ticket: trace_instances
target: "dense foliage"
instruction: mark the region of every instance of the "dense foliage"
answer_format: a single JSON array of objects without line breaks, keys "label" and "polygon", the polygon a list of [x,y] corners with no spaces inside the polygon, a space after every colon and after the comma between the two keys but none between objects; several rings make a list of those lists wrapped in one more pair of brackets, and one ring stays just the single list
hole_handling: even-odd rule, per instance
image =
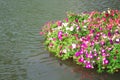
[{"label": "dense foliage", "polygon": [[40,34],[43,34],[45,37],[45,43],[47,46],[48,50],[63,60],[65,60],[71,58],[78,64],[84,66],[82,67],[93,69],[91,68],[97,67],[99,72],[108,71],[106,72],[112,73],[117,72],[120,67],[120,12],[117,10],[110,10],[109,8],[109,10],[102,12],[95,11],[82,13],[83,14],[78,14],[70,13],[67,15],[68,17],[61,21],[61,20],[53,22],[49,22],[45,24]]}]

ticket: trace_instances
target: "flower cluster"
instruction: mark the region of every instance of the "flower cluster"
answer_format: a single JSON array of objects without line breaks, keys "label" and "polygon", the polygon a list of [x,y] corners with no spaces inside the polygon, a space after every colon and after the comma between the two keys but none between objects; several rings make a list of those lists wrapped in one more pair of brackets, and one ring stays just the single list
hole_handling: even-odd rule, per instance
[{"label": "flower cluster", "polygon": [[46,38],[45,43],[47,46],[49,51],[53,53],[58,57],[59,57],[64,60],[66,59],[73,58],[77,63],[78,64],[83,66],[83,67],[92,69],[95,67],[99,68],[98,69],[98,72],[106,71],[112,73],[118,71],[118,70],[120,67],[120,12],[117,10],[112,10],[108,9],[107,11],[101,12],[96,11],[88,12],[80,14],[77,14],[71,13],[67,15],[69,16],[62,21],[61,21],[49,22],[45,24],[41,32],[39,33],[45,35]]}]

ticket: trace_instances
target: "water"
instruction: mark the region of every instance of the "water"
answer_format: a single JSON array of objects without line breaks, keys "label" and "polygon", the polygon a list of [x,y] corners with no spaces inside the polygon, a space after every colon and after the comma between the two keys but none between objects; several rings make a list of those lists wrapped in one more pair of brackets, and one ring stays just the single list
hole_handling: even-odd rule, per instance
[{"label": "water", "polygon": [[44,40],[42,36],[39,36],[39,32],[44,23],[48,21],[62,19],[66,16],[66,12],[69,11],[73,11],[77,13],[80,12],[96,10],[101,11],[106,10],[108,7],[114,9],[119,9],[120,11],[120,1],[118,0],[0,0],[0,80],[119,80],[120,76],[119,77],[120,73],[117,73],[113,75],[105,73],[101,74],[98,74],[95,70],[91,70],[85,69],[77,65],[76,65],[69,60],[67,61],[62,61],[52,55],[46,50],[44,48],[46,47],[42,44]]}]

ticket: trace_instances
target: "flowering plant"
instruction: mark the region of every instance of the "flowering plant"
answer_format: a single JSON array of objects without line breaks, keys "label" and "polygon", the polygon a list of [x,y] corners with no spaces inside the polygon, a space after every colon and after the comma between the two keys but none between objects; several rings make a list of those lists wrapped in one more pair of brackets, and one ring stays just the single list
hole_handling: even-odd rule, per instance
[{"label": "flowering plant", "polygon": [[120,67],[120,12],[117,10],[112,10],[108,9],[107,11],[101,12],[95,11],[82,13],[82,14],[69,13],[65,19],[61,21],[62,20],[51,22],[49,22],[45,24],[40,34],[43,34],[45,37],[45,43],[47,46],[48,50],[63,60],[65,60],[71,58],[78,64],[81,65],[86,68],[92,69],[95,67],[99,68],[98,69],[98,72],[101,72],[106,71],[112,73],[117,72]]}]

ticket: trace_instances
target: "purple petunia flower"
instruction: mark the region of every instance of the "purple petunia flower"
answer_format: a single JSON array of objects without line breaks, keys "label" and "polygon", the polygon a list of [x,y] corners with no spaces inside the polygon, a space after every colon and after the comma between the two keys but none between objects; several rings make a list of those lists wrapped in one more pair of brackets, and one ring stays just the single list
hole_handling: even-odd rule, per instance
[{"label": "purple petunia flower", "polygon": [[110,44],[113,44],[113,40],[110,39]]},{"label": "purple petunia flower", "polygon": [[91,43],[91,46],[95,46],[93,45],[95,44],[93,40]]},{"label": "purple petunia flower", "polygon": [[111,37],[112,36],[111,32],[108,32],[108,36]]},{"label": "purple petunia flower", "polygon": [[102,53],[102,56],[106,56],[106,53]]},{"label": "purple petunia flower", "polygon": [[62,40],[62,36],[63,32],[61,31],[59,31],[58,34],[58,39],[61,40]]},{"label": "purple petunia flower", "polygon": [[84,62],[84,58],[79,58],[78,62],[79,61],[80,62]]},{"label": "purple petunia flower", "polygon": [[76,57],[80,56],[80,54],[81,53],[77,52],[75,54]]},{"label": "purple petunia flower", "polygon": [[100,43],[101,46],[105,45],[105,43],[106,42],[102,41]]},{"label": "purple petunia flower", "polygon": [[104,53],[106,52],[105,49],[102,49],[101,52]]},{"label": "purple petunia flower", "polygon": [[87,48],[87,46],[84,42],[83,44],[81,44],[82,49],[83,48]]},{"label": "purple petunia flower", "polygon": [[82,48],[79,52],[81,56],[81,53],[82,55],[84,51],[83,50]]},{"label": "purple petunia flower", "polygon": [[94,56],[98,56],[98,54],[96,53],[94,53]]},{"label": "purple petunia flower", "polygon": [[75,19],[75,22],[78,23],[79,22],[78,19]]},{"label": "purple petunia flower", "polygon": [[87,63],[85,67],[88,68],[93,68],[93,66],[89,63]]},{"label": "purple petunia flower", "polygon": [[108,64],[109,62],[109,61],[105,59],[103,62],[103,64]]},{"label": "purple petunia flower", "polygon": [[62,21],[57,21],[57,26],[61,26],[62,25]]},{"label": "purple petunia flower", "polygon": [[68,19],[68,18],[65,18],[66,22],[70,21]]}]

